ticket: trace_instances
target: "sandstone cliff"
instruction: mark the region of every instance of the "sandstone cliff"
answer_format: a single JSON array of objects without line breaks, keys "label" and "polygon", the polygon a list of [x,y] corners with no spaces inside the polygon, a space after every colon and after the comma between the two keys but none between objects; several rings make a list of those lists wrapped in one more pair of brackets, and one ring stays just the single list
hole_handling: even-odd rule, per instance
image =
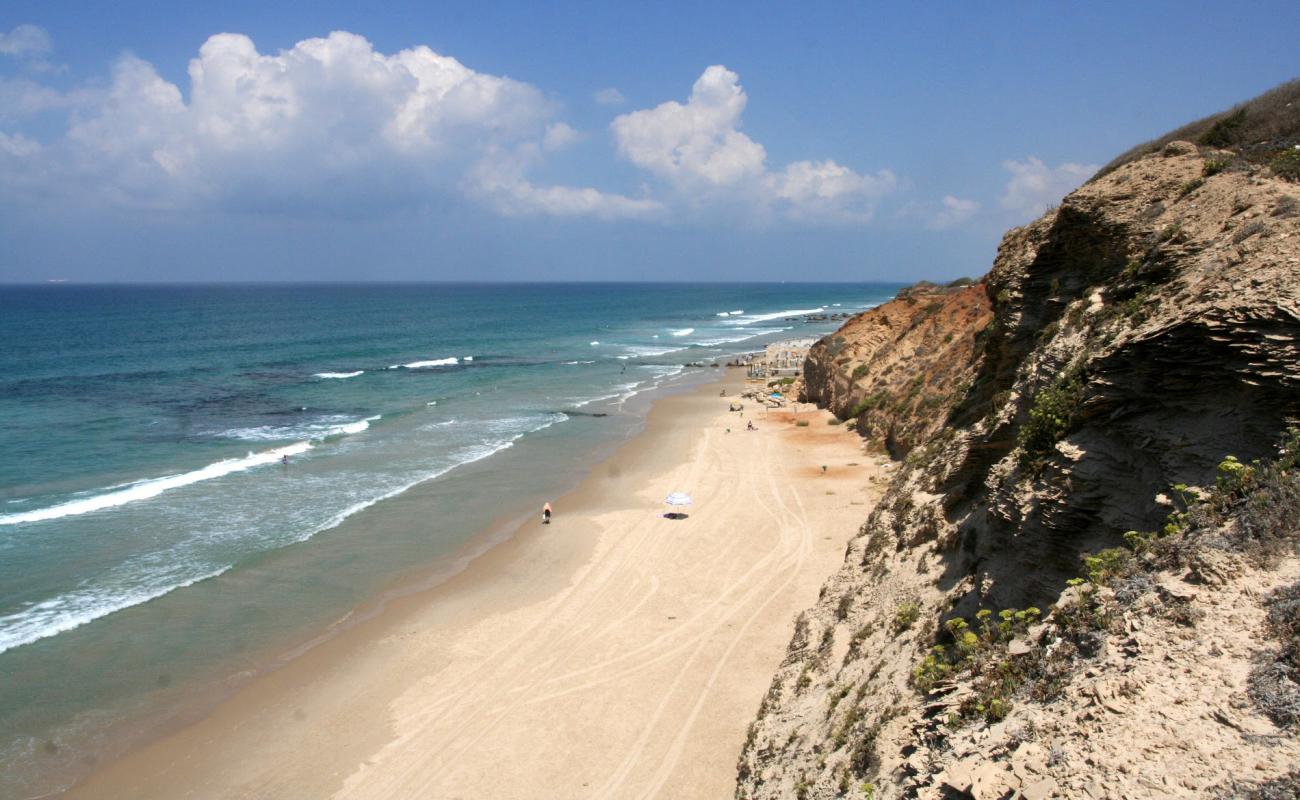
[{"label": "sandstone cliff", "polygon": [[[1300,482],[1293,452],[1277,449],[1300,416],[1300,187],[1259,159],[1175,141],[1101,175],[1036,222],[1008,233],[984,282],[962,290],[921,292],[858,316],[815,348],[805,373],[804,397],[827,406],[905,462],[814,607],[799,618],[789,650],[753,725],[739,764],[738,797],[1175,797],[1242,796],[1300,784],[1285,774],[1300,761],[1296,729],[1256,694],[1260,665],[1289,620],[1267,624],[1278,596],[1300,577]],[[1300,717],[1300,674],[1281,660],[1273,706],[1293,702]]]},{"label": "sandstone cliff", "polygon": [[817,403],[844,419],[852,419],[859,433],[887,449],[896,459],[907,455],[917,442],[925,442],[947,422],[945,412],[969,389],[975,373],[977,337],[993,317],[985,285],[977,284],[947,288],[924,286],[901,292],[895,300],[852,318],[834,334],[818,342],[809,352],[800,401]]}]

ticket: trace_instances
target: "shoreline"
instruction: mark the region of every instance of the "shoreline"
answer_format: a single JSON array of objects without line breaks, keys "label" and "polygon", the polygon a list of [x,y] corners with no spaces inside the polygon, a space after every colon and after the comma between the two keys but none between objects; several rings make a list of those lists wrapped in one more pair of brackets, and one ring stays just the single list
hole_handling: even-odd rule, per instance
[{"label": "shoreline", "polygon": [[[101,767],[67,793],[67,797],[225,797],[250,793],[258,797],[375,796],[412,789],[399,776],[429,771],[430,764],[397,770],[417,753],[410,741],[434,734],[402,731],[402,723],[441,707],[443,717],[461,717],[470,730],[490,717],[495,728],[528,731],[536,722],[528,708],[514,716],[493,711],[494,703],[476,695],[497,685],[506,694],[519,669],[497,676],[486,674],[510,661],[510,645],[492,650],[499,639],[563,660],[573,641],[556,650],[554,639],[568,636],[564,629],[542,630],[599,573],[616,584],[647,579],[614,532],[629,518],[654,531],[636,549],[652,549],[654,538],[683,531],[700,515],[676,524],[648,514],[646,483],[682,461],[682,453],[698,449],[700,434],[717,439],[719,426],[738,417],[721,410],[715,391],[721,383],[731,389],[743,385],[743,373],[728,369],[720,379],[656,398],[642,428],[579,478],[576,487],[556,500],[556,522],[548,528],[506,519],[471,537],[435,578],[390,588],[339,630],[326,631],[296,657],[248,681],[206,715]],[[820,479],[844,488],[848,477],[858,492],[847,524],[830,537],[833,560],[806,580],[784,575],[776,594],[802,594],[802,600],[781,610],[806,608],[867,512],[868,472],[876,469],[855,435],[825,425],[826,412],[801,413],[824,428],[798,428],[773,416],[756,435],[737,427],[732,434],[786,444],[779,461],[807,448],[836,455],[842,465]],[[692,566],[661,552],[663,572],[650,595],[629,609],[619,606],[619,624],[644,623],[643,606],[663,601],[656,589]],[[575,671],[604,683],[639,680],[656,662],[637,669],[615,657],[609,664],[577,665]],[[780,559],[763,552],[744,575],[783,566],[798,572],[809,548],[806,542]],[[495,778],[495,773],[459,764],[438,788],[464,785],[472,797],[474,781]],[[740,715],[733,709],[728,723],[750,719],[784,650],[767,653],[760,689]],[[740,599],[758,606],[740,629],[742,635],[772,610],[774,597],[746,590]],[[518,796],[581,794],[596,787],[565,786],[562,781],[543,793],[538,783]],[[735,658],[744,636],[731,641],[712,671]],[[468,763],[485,752],[449,736]],[[790,613],[782,614],[779,648],[789,639]],[[639,769],[635,758],[614,771],[628,778]],[[554,701],[562,717],[570,696],[582,690],[561,693]],[[582,606],[596,612],[603,598],[593,594]],[[676,764],[689,741],[672,741]],[[649,629],[643,633],[671,641],[671,632]],[[578,746],[567,757],[591,763]],[[730,746],[738,755],[744,725]],[[707,657],[686,676],[713,663]],[[541,767],[528,758],[519,770]],[[724,783],[732,785],[732,756]],[[623,727],[637,718],[623,714]],[[785,591],[794,582],[802,592]]]}]

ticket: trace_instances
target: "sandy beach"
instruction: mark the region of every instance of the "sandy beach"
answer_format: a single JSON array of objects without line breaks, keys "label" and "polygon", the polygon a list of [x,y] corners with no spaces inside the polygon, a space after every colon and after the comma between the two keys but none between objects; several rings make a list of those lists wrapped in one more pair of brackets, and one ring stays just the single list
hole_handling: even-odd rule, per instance
[{"label": "sandy beach", "polygon": [[[719,383],[656,402],[644,431],[591,471],[574,492],[555,500],[554,524],[530,523],[445,584],[392,602],[379,614],[254,681],[204,718],[99,770],[68,796],[79,798],[381,798],[731,797],[735,766],[746,732],[789,640],[797,613],[815,602],[821,582],[841,563],[845,546],[876,499],[872,476],[884,469],[853,433],[829,424],[826,411],[764,412],[746,400],[743,417],[726,409],[744,383],[738,369],[723,380],[729,398],[719,397]],[[662,499],[672,491],[689,492],[695,500],[685,520],[665,520]]]}]

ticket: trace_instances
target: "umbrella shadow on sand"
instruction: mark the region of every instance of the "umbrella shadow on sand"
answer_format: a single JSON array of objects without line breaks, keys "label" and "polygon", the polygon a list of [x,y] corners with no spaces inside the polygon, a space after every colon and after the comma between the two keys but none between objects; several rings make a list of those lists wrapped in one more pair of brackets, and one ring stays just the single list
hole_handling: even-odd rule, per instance
[{"label": "umbrella shadow on sand", "polygon": [[[681,492],[675,492],[668,495],[664,502],[675,509],[688,506],[692,504],[692,499],[688,494]],[[663,514],[664,518],[672,520],[681,520],[689,517],[686,513],[674,510]]]}]

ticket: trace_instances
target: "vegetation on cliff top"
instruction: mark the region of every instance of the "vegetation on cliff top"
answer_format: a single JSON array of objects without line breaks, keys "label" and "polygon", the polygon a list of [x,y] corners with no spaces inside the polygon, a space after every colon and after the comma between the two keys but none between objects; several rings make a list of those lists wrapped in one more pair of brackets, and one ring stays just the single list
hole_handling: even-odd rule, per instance
[{"label": "vegetation on cliff top", "polygon": [[1300,153],[1294,149],[1300,144],[1300,78],[1288,82],[1228,110],[1195,121],[1128,150],[1104,166],[1091,180],[1095,180],[1134,160],[1162,149],[1172,141],[1190,141],[1204,147],[1231,150],[1248,162],[1270,166],[1277,175],[1293,181],[1300,180]]}]

